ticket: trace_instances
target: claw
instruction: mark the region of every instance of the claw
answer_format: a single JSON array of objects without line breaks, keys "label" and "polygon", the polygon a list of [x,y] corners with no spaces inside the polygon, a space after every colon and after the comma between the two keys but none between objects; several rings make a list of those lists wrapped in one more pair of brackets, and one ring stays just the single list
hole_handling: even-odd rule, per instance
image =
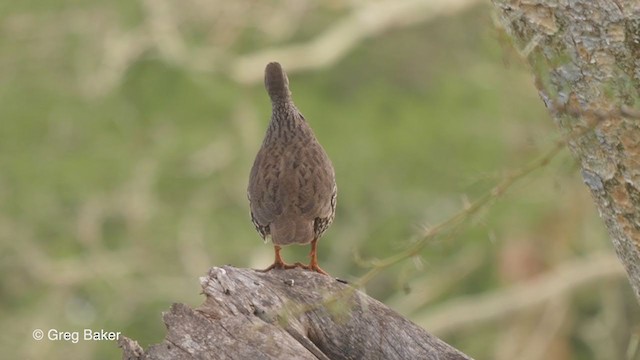
[{"label": "claw", "polygon": [[284,262],[280,254],[281,247],[276,245],[274,246],[275,252],[275,258],[274,263],[265,269],[256,271],[263,272],[267,272],[273,269],[277,269],[282,270],[298,268],[308,269],[309,267],[305,264],[298,262],[292,264],[288,264]]},{"label": "claw", "polygon": [[299,262],[292,264],[288,264],[284,262],[280,254],[281,247],[277,245],[274,246],[275,252],[275,259],[273,264],[266,268],[262,270],[256,270],[262,272],[267,272],[274,269],[283,270],[289,269],[300,268],[307,270],[313,271],[321,274],[329,276],[329,274],[319,267],[317,260],[317,239],[314,239],[311,243],[312,246],[310,254],[311,259],[309,265],[304,264]]}]

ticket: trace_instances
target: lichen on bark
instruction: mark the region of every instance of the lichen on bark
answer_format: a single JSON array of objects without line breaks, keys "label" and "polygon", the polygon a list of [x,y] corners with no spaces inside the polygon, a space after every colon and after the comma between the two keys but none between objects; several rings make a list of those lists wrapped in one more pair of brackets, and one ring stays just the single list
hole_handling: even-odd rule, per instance
[{"label": "lichen on bark", "polygon": [[[510,36],[531,67],[539,93],[559,126],[569,139],[569,147],[575,159],[580,163],[582,176],[593,197],[594,201],[611,237],[615,250],[626,269],[636,296],[640,301],[640,195],[640,119],[620,109],[637,108],[640,95],[640,2],[633,0],[541,0],[525,1],[493,0],[501,25]],[[594,128],[584,134],[584,129],[595,123]]]}]

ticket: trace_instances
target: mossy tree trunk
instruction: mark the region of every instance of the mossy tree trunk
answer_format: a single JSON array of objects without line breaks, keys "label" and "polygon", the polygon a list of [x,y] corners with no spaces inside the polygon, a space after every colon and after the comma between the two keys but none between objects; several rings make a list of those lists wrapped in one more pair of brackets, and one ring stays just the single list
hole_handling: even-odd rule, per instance
[{"label": "mossy tree trunk", "polygon": [[570,151],[580,163],[583,179],[590,191],[607,228],[618,256],[625,267],[636,296],[640,299],[640,120],[637,113],[640,84],[640,0],[539,0],[527,1],[493,0],[501,24],[531,65],[540,95],[559,127],[568,135]]}]

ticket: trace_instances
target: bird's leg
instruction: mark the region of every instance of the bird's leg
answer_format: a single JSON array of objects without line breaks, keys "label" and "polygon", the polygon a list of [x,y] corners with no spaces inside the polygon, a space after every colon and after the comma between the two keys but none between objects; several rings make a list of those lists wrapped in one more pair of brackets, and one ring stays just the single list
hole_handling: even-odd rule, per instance
[{"label": "bird's leg", "polygon": [[274,245],[275,254],[275,258],[274,263],[265,269],[264,270],[260,270],[258,271],[264,272],[271,271],[269,270],[276,269],[290,269],[298,267],[305,267],[307,266],[298,262],[294,264],[288,264],[284,262],[280,254],[281,248],[280,246],[276,245]]},{"label": "bird's leg", "polygon": [[317,238],[315,238],[311,243],[310,259],[310,263],[307,268],[307,266],[304,267],[308,269],[325,275],[329,275],[329,274],[320,268],[317,261]]}]

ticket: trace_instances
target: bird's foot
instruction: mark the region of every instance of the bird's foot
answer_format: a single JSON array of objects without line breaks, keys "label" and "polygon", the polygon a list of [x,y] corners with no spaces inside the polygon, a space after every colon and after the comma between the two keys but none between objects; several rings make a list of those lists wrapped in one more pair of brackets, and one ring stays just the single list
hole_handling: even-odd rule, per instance
[{"label": "bird's foot", "polygon": [[317,259],[317,244],[318,238],[316,238],[311,241],[311,250],[309,254],[310,260],[310,261],[309,265],[305,267],[306,269],[317,272],[318,273],[329,276],[329,274],[319,267]]},{"label": "bird's foot", "polygon": [[317,272],[324,275],[330,276],[329,274],[319,267],[317,263],[313,263],[313,262],[306,266],[305,265],[305,269],[306,269]]},{"label": "bird's foot", "polygon": [[261,270],[257,270],[257,271],[262,272],[267,272],[273,269],[284,270],[288,269],[301,268],[307,269],[309,267],[308,266],[299,262],[297,262],[293,264],[289,264],[282,262],[274,262],[274,263],[265,269]]}]

